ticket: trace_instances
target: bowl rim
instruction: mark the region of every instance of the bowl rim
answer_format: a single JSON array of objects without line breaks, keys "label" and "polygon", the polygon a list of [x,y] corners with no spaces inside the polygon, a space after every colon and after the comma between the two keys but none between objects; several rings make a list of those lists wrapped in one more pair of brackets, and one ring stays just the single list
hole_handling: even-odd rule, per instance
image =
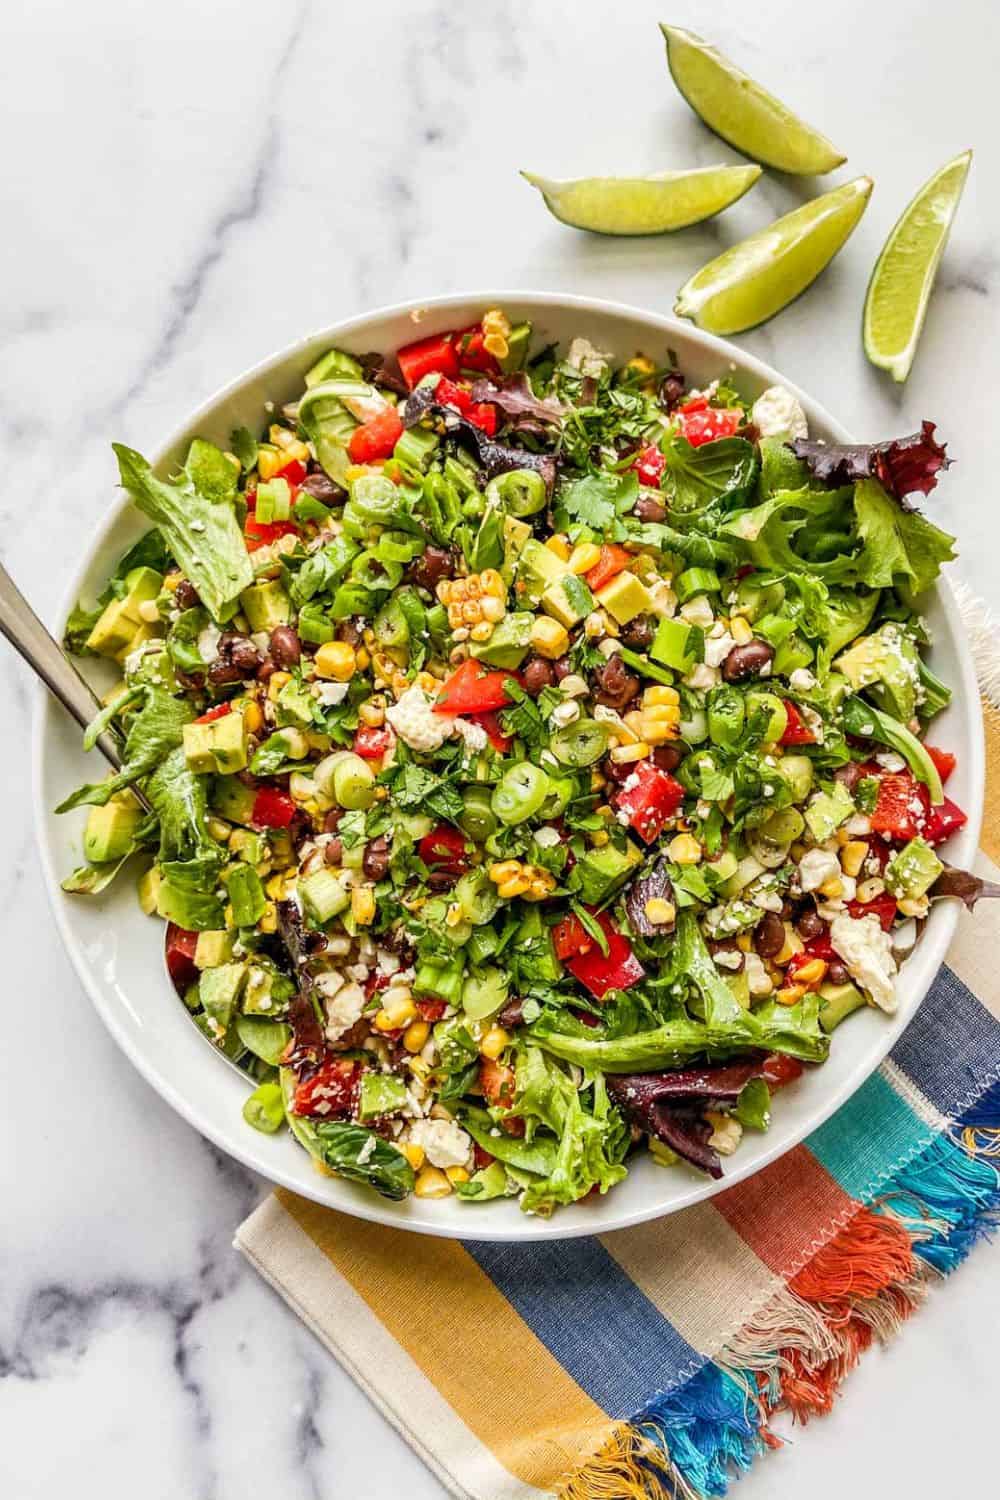
[{"label": "bowl rim", "polygon": [[[795,1147],[833,1115],[876,1071],[905,1028],[891,1018],[859,1066],[838,1086],[823,1096],[806,1124],[789,1139],[768,1145],[765,1134],[752,1159],[742,1166],[737,1154],[722,1180],[694,1179],[676,1203],[657,1202],[609,1217],[609,1222],[561,1229],[559,1212],[546,1220],[524,1215],[512,1225],[494,1226],[469,1220],[469,1232],[434,1223],[433,1214],[419,1221],[401,1218],[393,1206],[374,1193],[352,1195],[349,1201],[333,1205],[292,1174],[261,1162],[251,1149],[224,1136],[201,1118],[196,1104],[172,1084],[126,1030],[95,979],[68,921],[69,906],[43,830],[48,812],[43,787],[47,708],[53,699],[40,682],[35,687],[31,742],[31,797],[35,835],[48,899],[62,943],[80,982],[114,1040],[147,1083],[195,1130],[267,1181],[354,1217],[430,1236],[516,1243],[608,1233],[669,1215],[709,1199],[762,1170]],[[771,365],[734,344],[675,317],[616,300],[569,293],[490,288],[406,300],[369,309],[302,336],[233,377],[203,401],[152,450],[152,467],[160,465],[193,428],[246,385],[279,369],[305,349],[325,341],[333,345],[377,320],[410,316],[418,330],[421,315],[474,304],[569,310],[640,321],[660,335],[674,335],[715,354],[723,368],[728,363],[768,384],[782,384],[839,442],[854,442],[850,433],[825,407]],[[967,824],[956,836],[958,858],[969,864],[978,847],[985,797],[985,746],[981,701],[972,657],[951,583],[943,574],[933,588],[957,645],[960,681],[954,685],[955,699],[972,706],[969,715]],[[911,1022],[943,964],[960,916],[957,902],[934,906],[917,949],[906,965],[916,997],[910,1004],[906,1024]],[[96,552],[115,529],[130,502],[122,495],[91,534],[51,620],[58,639]]]}]

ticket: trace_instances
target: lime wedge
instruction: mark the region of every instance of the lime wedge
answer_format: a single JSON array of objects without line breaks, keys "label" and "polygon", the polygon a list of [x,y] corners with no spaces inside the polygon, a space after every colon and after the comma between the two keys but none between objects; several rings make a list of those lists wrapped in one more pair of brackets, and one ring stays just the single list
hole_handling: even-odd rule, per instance
[{"label": "lime wedge", "polygon": [[611,235],[643,235],[677,230],[714,216],[745,194],[759,178],[763,169],[758,166],[719,166],[630,177],[598,177],[569,180],[550,180],[522,170],[521,176],[540,191],[549,210],[560,221],[577,228]]},{"label": "lime wedge", "polygon": [[723,335],[741,332],[769,319],[809,286],[847,240],[865,210],[873,185],[871,178],[861,177],[809,202],[727,250],[698,271],[680,290],[673,309],[680,315],[691,318],[700,328]]},{"label": "lime wedge", "polygon": [[810,127],[720,53],[691,31],[661,23],[672,78],[685,100],[708,127],[743,154],[777,170],[801,176],[828,173],[847,159],[831,142]]},{"label": "lime wedge", "polygon": [[873,364],[888,371],[896,382],[905,382],[911,368],[940,261],[957,210],[973,155],[969,150],[950,161],[924,184],[902,213],[889,236],[872,273],[867,292],[863,320],[863,338],[866,355]]}]

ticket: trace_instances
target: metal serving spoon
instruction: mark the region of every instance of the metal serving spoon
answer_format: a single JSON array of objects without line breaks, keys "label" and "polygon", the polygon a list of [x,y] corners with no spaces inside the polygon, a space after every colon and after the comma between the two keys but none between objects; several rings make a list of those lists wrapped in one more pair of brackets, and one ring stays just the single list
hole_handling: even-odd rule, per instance
[{"label": "metal serving spoon", "polygon": [[[0,563],[0,632],[82,728],[86,728],[103,705],[60,646],[38,618],[4,567]],[[121,769],[123,740],[118,730],[112,727],[97,736],[95,744],[115,770]],[[226,1056],[197,1025],[194,1016],[177,996],[185,1012],[199,1034],[215,1053],[246,1077],[246,1072],[235,1060]],[[153,809],[140,789],[132,786],[133,793],[147,813]]]}]

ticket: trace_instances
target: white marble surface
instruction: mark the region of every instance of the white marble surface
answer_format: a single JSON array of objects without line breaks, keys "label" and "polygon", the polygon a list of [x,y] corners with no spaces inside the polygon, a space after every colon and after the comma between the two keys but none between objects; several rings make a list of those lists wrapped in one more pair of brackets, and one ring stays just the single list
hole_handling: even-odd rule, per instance
[{"label": "white marble surface", "polygon": [[[394,0],[363,6],[314,3],[15,0],[0,15],[4,61],[0,336],[4,352],[0,413],[8,457],[0,501],[4,562],[48,613],[112,491],[111,438],[148,447],[214,387],[297,334],[379,302],[489,285],[567,288],[667,309],[683,277],[711,253],[811,190],[769,178],[719,223],[672,239],[620,242],[579,236],[551,221],[514,169],[523,165],[555,175],[733,159],[695,121],[668,82],[651,0],[609,7],[600,0],[495,0],[487,5]],[[0,1061],[5,1126],[0,1144],[0,1468],[10,1500],[53,1500],[66,1494],[152,1500],[240,1500],[249,1495],[432,1499],[441,1489],[302,1328],[229,1248],[234,1227],[265,1189],[177,1119],[130,1069],[99,1025],[58,946],[41,887],[28,808],[29,682],[1,650],[5,711],[0,761],[7,802],[0,884],[7,1034]],[[1000,298],[996,99],[1000,54],[988,0],[796,7],[770,0],[705,8],[677,0],[668,18],[710,33],[831,135],[878,184],[866,218],[833,270],[791,311],[745,340],[870,439],[935,418],[959,462],[931,509],[963,537],[962,576],[1000,606],[993,443]],[[994,1450],[999,1253],[985,1247],[907,1331],[893,1352],[868,1357],[837,1412],[740,1486],[745,1496],[808,1494],[977,1492]],[[865,364],[859,341],[860,299],[878,244],[904,202],[930,171],[970,144],[979,151],[911,383],[899,393]]]}]

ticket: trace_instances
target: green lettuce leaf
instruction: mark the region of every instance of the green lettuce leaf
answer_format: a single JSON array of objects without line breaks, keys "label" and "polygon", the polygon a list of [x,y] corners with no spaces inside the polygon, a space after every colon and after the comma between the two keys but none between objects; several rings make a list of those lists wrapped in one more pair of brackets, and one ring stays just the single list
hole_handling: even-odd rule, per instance
[{"label": "green lettuce leaf", "polygon": [[955,558],[954,539],[915,510],[907,510],[887,493],[878,481],[869,479],[858,482],[855,489],[855,506],[858,534],[864,546],[857,560],[857,580],[873,587],[901,585],[912,595],[919,595],[934,582],[943,564]]},{"label": "green lettuce leaf", "polygon": [[[130,690],[128,697],[133,698],[141,694],[144,700],[143,705],[130,719],[125,742],[121,771],[100,783],[84,785],[57,807],[56,811],[61,813],[82,805],[104,805],[117,793],[147,775],[182,743],[184,725],[194,718],[194,710],[190,705],[151,685],[143,685]],[[102,727],[109,711],[105,709],[95,722]],[[120,699],[118,704],[110,706],[112,711],[121,706]]]},{"label": "green lettuce leaf", "polygon": [[724,498],[730,507],[752,493],[758,474],[758,459],[753,445],[739,437],[724,438],[694,448],[684,436],[676,435],[663,451],[666,463],[662,484],[673,513],[693,514]]}]

